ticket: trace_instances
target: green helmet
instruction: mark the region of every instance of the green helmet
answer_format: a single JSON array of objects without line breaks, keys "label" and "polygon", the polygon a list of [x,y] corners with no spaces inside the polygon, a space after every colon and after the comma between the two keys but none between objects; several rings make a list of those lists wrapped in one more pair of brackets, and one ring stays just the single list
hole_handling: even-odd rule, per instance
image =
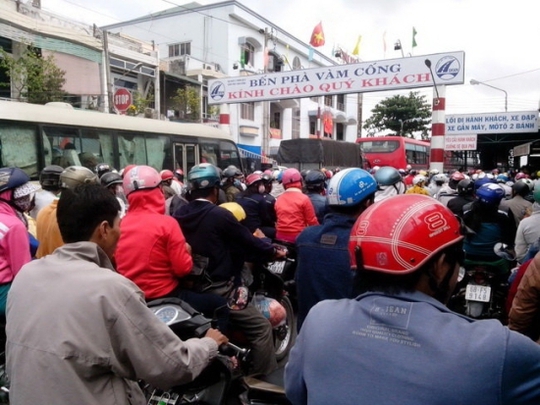
[{"label": "green helmet", "polygon": [[214,165],[207,163],[203,163],[193,167],[188,174],[187,179],[192,190],[213,188],[219,186],[220,182],[220,175],[218,169]]}]

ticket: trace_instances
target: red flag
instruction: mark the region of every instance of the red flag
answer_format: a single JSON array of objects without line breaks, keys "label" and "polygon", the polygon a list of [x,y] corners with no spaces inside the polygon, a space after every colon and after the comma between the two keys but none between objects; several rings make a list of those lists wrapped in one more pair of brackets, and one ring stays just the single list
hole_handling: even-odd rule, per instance
[{"label": "red flag", "polygon": [[328,134],[331,136],[333,132],[333,121],[331,112],[327,111],[326,111],[323,116],[323,132]]},{"label": "red flag", "polygon": [[325,43],[325,39],[322,26],[322,22],[318,23],[313,30],[310,41],[310,45],[314,47],[319,47],[324,45]]}]

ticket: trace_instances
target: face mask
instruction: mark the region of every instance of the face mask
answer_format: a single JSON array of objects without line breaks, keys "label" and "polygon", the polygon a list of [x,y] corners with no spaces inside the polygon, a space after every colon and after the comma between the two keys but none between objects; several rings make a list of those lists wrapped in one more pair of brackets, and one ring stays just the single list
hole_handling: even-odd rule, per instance
[{"label": "face mask", "polygon": [[264,185],[260,185],[258,188],[258,192],[261,194],[264,194],[265,192],[265,187]]},{"label": "face mask", "polygon": [[13,203],[18,210],[22,212],[28,212],[32,207],[32,200],[30,195],[29,195],[16,199],[13,200]]}]

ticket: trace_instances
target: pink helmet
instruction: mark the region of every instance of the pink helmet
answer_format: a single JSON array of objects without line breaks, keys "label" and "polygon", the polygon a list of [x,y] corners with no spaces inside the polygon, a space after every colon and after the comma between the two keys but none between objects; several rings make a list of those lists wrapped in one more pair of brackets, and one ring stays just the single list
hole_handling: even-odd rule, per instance
[{"label": "pink helmet", "polygon": [[162,170],[160,173],[161,179],[164,181],[173,179],[174,175],[172,171],[165,169],[167,170]]},{"label": "pink helmet", "polygon": [[149,166],[140,165],[132,168],[124,175],[123,182],[123,186],[126,196],[130,194],[131,192],[144,189],[152,189],[158,187],[162,181],[160,174],[153,168]]},{"label": "pink helmet", "polygon": [[286,187],[294,183],[297,183],[302,181],[302,177],[300,172],[297,169],[293,168],[288,168],[283,172],[282,181],[283,186]]},{"label": "pink helmet", "polygon": [[520,173],[517,173],[515,177],[515,181],[517,181],[521,179],[529,178],[530,177],[526,174],[522,172],[518,172]]},{"label": "pink helmet", "polygon": [[249,186],[250,186],[255,183],[263,180],[262,174],[254,172],[247,176],[246,181],[246,185]]}]

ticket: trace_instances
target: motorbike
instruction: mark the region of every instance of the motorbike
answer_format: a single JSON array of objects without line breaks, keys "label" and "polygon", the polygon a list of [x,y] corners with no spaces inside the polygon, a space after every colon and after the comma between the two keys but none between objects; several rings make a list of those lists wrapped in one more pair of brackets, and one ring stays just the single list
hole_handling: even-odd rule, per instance
[{"label": "motorbike", "polygon": [[[220,353],[202,373],[190,383],[177,386],[165,391],[141,382],[141,386],[146,396],[148,405],[180,405],[184,404],[215,405],[235,404],[246,405],[266,404],[279,405],[288,405],[282,386],[266,382],[269,377],[274,383],[279,384],[273,375],[266,377],[245,377],[245,373],[250,360],[250,351],[232,343],[219,347]],[[212,320],[206,318],[180,299],[174,298],[165,298],[149,302],[148,306],[160,320],[169,326],[173,332],[183,340],[195,337],[203,337],[211,326]],[[282,371],[276,371],[276,375],[282,375]],[[233,355],[236,361],[230,360]]]},{"label": "motorbike", "polygon": [[508,295],[510,270],[511,264],[515,259],[512,251],[505,244],[497,243],[494,248],[494,252],[501,258],[495,261],[478,261],[465,259],[464,265],[460,270],[460,274],[455,291],[448,304],[449,309],[475,319],[498,319],[503,325],[507,323],[506,300]]}]

